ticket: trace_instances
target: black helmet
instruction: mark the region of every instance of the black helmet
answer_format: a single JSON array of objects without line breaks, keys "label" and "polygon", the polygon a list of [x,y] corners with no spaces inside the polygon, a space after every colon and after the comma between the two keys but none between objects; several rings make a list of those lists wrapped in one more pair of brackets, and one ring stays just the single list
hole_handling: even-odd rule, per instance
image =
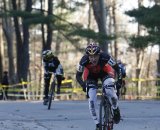
[{"label": "black helmet", "polygon": [[97,44],[93,43],[89,44],[86,48],[85,51],[87,55],[95,55],[100,53],[100,48]]},{"label": "black helmet", "polygon": [[46,60],[50,61],[53,57],[54,56],[52,51],[50,50],[44,50],[42,54],[43,59]]}]

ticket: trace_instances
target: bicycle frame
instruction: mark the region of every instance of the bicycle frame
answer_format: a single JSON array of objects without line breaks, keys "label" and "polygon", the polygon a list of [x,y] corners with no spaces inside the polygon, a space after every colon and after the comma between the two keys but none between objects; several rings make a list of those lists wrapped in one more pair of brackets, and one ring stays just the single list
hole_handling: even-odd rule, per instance
[{"label": "bicycle frame", "polygon": [[99,111],[100,125],[100,130],[113,130],[113,123],[114,125],[113,120],[113,112],[110,101],[109,100],[107,97],[106,95],[105,97],[105,92],[103,91],[105,91],[102,87],[101,98]]},{"label": "bicycle frame", "polygon": [[52,83],[51,83],[48,97],[49,101],[48,106],[48,110],[50,110],[51,106],[52,100],[54,100],[54,96],[56,96],[54,94],[56,82],[56,74],[54,74],[54,77]]}]

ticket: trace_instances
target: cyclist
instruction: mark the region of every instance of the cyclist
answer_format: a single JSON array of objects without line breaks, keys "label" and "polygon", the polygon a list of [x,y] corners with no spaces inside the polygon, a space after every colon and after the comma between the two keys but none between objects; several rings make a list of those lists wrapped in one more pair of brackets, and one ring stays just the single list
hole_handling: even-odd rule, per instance
[{"label": "cyclist", "polygon": [[[109,75],[113,78],[115,79],[116,77],[114,69],[108,64],[106,64],[103,69],[107,74],[108,72],[108,76]],[[126,70],[124,64],[122,67],[121,63],[122,64],[118,59],[117,62],[119,66],[120,68],[121,66],[122,73],[122,77],[125,78],[126,76]],[[86,81],[89,73],[88,69],[85,67],[83,73],[83,80]],[[124,88],[123,89],[121,93],[121,95],[125,95],[126,89],[125,85],[125,81],[126,80],[122,79],[122,86],[120,86]],[[120,88],[117,84],[116,89],[117,89],[117,93],[116,93],[118,97],[119,100],[120,94]]]},{"label": "cyclist", "polygon": [[[85,50],[86,54],[82,57],[77,68],[76,78],[78,82],[82,87],[84,92],[88,92],[87,93],[89,104],[89,109],[92,117],[96,125],[96,130],[100,129],[99,128],[99,121],[97,117],[95,107],[97,98],[96,95],[98,87],[98,84],[97,86],[98,79],[101,79],[102,83],[102,85],[105,87],[106,95],[110,97],[109,98],[111,102],[114,113],[114,121],[117,125],[119,123],[120,119],[120,111],[118,105],[118,98],[115,91],[115,81],[113,77],[109,75],[105,69],[105,66],[108,64],[113,67],[115,71],[116,71],[118,76],[117,85],[120,87],[122,83],[122,78],[121,69],[116,62],[110,55],[100,51],[100,47],[96,44],[94,43],[92,43],[88,45]],[[83,81],[82,77],[84,69],[88,69],[88,75],[86,81]]]},{"label": "cyclist", "polygon": [[[63,75],[63,72],[62,65],[61,65],[59,60],[58,57],[54,56],[53,52],[50,50],[44,50],[42,54],[44,69],[44,100],[43,104],[46,105],[47,105],[48,101],[48,96],[50,81],[51,77],[53,73],[56,73],[56,77],[59,85],[56,86],[58,86],[57,91],[58,95],[60,92],[60,88],[61,82],[62,80],[63,79],[64,79],[62,75]],[[59,78],[63,78],[62,79],[61,79]]]},{"label": "cyclist", "polygon": [[[117,60],[117,64],[118,64],[122,71],[122,87],[124,90],[124,95],[126,90],[125,83],[125,79],[124,79],[126,76],[126,69],[125,65],[120,61],[122,60]],[[120,93],[120,88],[117,87],[117,95],[119,99]]]}]

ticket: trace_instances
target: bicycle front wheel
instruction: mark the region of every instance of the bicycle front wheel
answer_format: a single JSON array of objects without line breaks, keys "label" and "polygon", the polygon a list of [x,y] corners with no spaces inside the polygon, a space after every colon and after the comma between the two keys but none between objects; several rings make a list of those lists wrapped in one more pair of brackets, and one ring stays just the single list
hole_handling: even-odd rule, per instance
[{"label": "bicycle front wheel", "polygon": [[100,123],[100,130],[113,130],[113,123],[111,109],[108,103],[107,105],[105,101],[101,101],[99,111],[99,115],[100,121],[99,119]]},{"label": "bicycle front wheel", "polygon": [[55,84],[56,83],[52,82],[50,90],[49,99],[48,97],[49,101],[48,106],[48,110],[50,110],[53,98],[54,98],[54,92]]},{"label": "bicycle front wheel", "polygon": [[[100,124],[100,130],[105,130],[104,128],[106,127],[106,110],[105,110],[104,101],[102,101],[100,102],[100,107],[99,107],[99,124]],[[107,130],[107,129],[106,130]]]},{"label": "bicycle front wheel", "polygon": [[105,130],[113,130],[113,112],[111,107],[109,103],[108,105],[107,110],[106,114],[107,112],[107,121],[106,125],[107,123],[106,127],[107,129]]}]

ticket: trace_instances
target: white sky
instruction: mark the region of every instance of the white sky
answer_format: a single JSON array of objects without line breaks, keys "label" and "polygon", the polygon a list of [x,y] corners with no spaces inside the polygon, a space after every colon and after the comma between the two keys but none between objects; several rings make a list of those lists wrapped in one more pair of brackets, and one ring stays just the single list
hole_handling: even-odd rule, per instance
[{"label": "white sky", "polygon": [[[122,3],[121,10],[124,11],[131,10],[138,7],[138,0],[119,0],[120,3]],[[154,3],[149,1],[150,0],[143,0],[143,5],[146,7],[150,7],[154,5]]]}]

